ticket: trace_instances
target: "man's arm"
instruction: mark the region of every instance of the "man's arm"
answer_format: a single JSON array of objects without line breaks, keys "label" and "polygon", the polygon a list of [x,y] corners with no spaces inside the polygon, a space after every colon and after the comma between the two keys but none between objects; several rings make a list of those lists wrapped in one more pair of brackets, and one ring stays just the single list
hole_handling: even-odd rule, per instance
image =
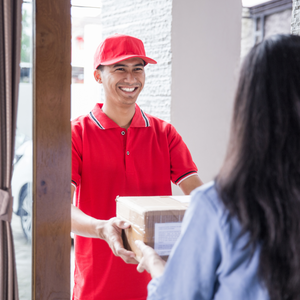
[{"label": "man's arm", "polygon": [[117,218],[113,218],[109,220],[99,220],[85,214],[78,208],[73,205],[73,198],[75,190],[75,186],[71,185],[71,230],[74,234],[86,237],[95,238],[99,238],[105,240],[115,255],[120,257],[127,263],[137,264],[134,253],[125,249],[124,248],[121,236],[123,229],[130,227],[130,225],[121,220]]},{"label": "man's arm", "polygon": [[183,180],[179,185],[179,186],[185,195],[189,195],[194,189],[202,185],[203,183],[197,174],[192,176],[191,176]]}]

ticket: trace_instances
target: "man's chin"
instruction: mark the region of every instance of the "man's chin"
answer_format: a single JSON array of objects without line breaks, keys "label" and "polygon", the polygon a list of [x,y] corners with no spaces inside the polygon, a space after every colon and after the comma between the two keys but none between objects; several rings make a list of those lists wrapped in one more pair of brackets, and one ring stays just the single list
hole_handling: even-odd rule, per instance
[{"label": "man's chin", "polygon": [[134,96],[128,96],[126,97],[122,97],[122,102],[126,103],[131,104],[135,103],[137,101],[138,97]]}]

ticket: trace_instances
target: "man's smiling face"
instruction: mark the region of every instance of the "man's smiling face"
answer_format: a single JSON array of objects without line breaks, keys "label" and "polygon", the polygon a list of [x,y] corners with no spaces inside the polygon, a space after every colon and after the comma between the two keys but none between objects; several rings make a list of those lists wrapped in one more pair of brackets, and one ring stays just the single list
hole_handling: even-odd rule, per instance
[{"label": "man's smiling face", "polygon": [[140,58],[131,58],[112,65],[103,66],[102,70],[96,70],[94,74],[96,80],[103,84],[105,95],[105,100],[115,104],[115,105],[123,107],[133,105],[136,101],[138,96],[144,87],[145,81],[144,61]]}]

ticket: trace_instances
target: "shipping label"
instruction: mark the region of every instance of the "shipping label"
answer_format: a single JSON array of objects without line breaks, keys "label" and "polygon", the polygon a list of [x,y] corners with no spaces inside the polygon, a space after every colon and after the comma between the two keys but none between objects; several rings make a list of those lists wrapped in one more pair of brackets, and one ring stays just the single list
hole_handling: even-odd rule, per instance
[{"label": "shipping label", "polygon": [[155,223],[154,250],[161,256],[168,256],[170,253],[173,246],[177,240],[180,234],[181,230],[181,222],[176,222],[172,223]]}]

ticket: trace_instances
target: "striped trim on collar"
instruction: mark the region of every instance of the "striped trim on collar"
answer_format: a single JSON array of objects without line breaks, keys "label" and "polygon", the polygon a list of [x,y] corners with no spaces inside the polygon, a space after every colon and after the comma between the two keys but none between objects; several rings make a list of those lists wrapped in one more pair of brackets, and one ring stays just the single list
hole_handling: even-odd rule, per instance
[{"label": "striped trim on collar", "polygon": [[94,124],[95,122],[96,124],[100,129],[104,130],[105,129],[96,118],[92,112],[92,110],[89,114],[89,118],[90,117],[93,122],[94,120]]},{"label": "striped trim on collar", "polygon": [[147,117],[144,113],[142,109],[140,109],[143,119],[144,117],[145,123],[145,127],[150,127],[150,123],[148,118]]}]

